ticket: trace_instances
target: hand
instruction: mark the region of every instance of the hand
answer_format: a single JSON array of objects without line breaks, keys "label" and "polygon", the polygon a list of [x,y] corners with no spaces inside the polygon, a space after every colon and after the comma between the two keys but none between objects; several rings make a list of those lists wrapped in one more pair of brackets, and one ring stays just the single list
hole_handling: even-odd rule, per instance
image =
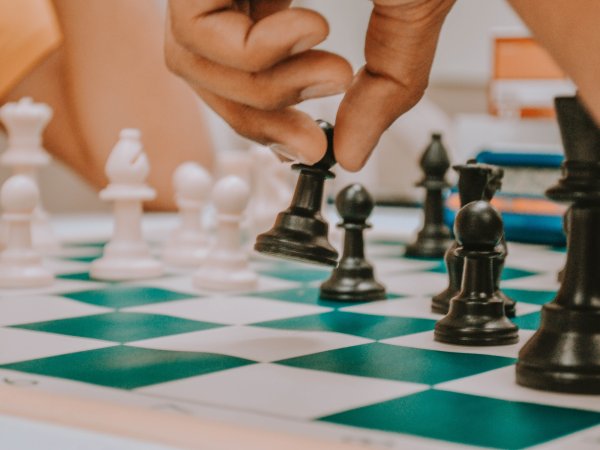
[{"label": "hand", "polygon": [[206,103],[230,124],[238,133],[263,144],[269,145],[286,157],[312,163],[320,159],[326,148],[325,136],[311,117],[290,107],[305,99],[345,92],[352,80],[352,69],[349,63],[337,55],[311,49],[325,39],[329,32],[327,22],[318,14],[310,10],[288,7],[292,0],[170,0],[166,35],[166,60],[169,68],[187,81]]},{"label": "hand", "polygon": [[290,107],[303,100],[348,91],[338,111],[335,136],[336,157],[341,166],[350,170],[358,170],[363,166],[384,131],[394,120],[413,106],[423,96],[442,23],[454,0],[375,0],[366,40],[366,63],[352,83],[352,70],[348,62],[336,55],[311,49],[326,38],[329,30],[325,19],[313,11],[288,7],[292,0],[170,0],[166,42],[166,58],[169,68],[188,82],[200,96],[240,134],[267,145],[287,157],[311,163],[318,161],[325,151],[326,144],[323,134],[310,117]]}]

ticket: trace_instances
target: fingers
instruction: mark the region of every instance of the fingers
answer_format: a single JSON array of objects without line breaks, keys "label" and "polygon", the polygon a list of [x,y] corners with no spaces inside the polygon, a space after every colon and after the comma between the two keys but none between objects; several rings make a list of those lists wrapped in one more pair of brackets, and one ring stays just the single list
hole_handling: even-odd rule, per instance
[{"label": "fingers", "polygon": [[220,65],[201,57],[196,56],[182,48],[176,46],[168,51],[167,64],[171,70],[199,88],[209,91],[224,98],[259,109],[274,110],[298,103],[302,100],[345,92],[352,79],[352,70],[347,61],[336,55],[320,51],[308,51],[290,58],[264,71],[255,73],[246,72]]},{"label": "fingers", "polygon": [[446,15],[455,0],[375,0],[367,34],[365,48],[366,64],[349,88],[337,114],[335,138],[336,159],[341,166],[348,170],[355,171],[363,167],[382,134],[398,117],[411,108],[420,100],[426,88],[440,30]]},{"label": "fingers", "polygon": [[304,113],[292,108],[286,108],[276,111],[264,111],[234,102],[223,98],[202,89],[196,88],[196,91],[210,107],[226,121],[239,134],[264,145],[268,145],[278,154],[288,160],[295,160],[311,164],[315,163],[321,159],[325,153],[327,145],[324,133],[311,117]]},{"label": "fingers", "polygon": [[170,12],[171,30],[176,41],[188,50],[218,64],[249,72],[261,71],[292,55],[308,50],[324,40],[328,34],[329,30],[326,20],[316,12],[300,8],[286,9],[289,1],[258,2],[251,6],[253,17],[260,19],[256,21],[247,14],[231,9],[231,1],[223,0],[171,0],[169,8]]}]

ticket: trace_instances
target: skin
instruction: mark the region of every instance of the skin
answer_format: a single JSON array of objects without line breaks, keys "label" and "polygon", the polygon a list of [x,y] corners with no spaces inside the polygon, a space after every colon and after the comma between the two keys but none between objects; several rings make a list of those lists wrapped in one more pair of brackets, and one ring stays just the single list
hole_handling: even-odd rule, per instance
[{"label": "skin", "polygon": [[[290,7],[291,0],[170,0],[165,52],[168,68],[186,80],[198,94],[240,134],[272,147],[284,157],[314,163],[324,155],[326,143],[322,134],[311,118],[292,107],[303,100],[345,92],[336,120],[335,143],[336,158],[342,167],[355,172],[363,167],[382,134],[395,120],[418,102],[426,89],[440,30],[455,0],[373,0],[373,9],[365,41],[365,66],[354,76],[349,64],[337,55],[312,49],[328,36],[327,21],[314,11]],[[596,27],[600,11],[598,0],[555,0],[550,3],[537,0],[510,0],[512,5],[579,88],[581,96],[593,115],[600,120],[600,73],[596,68],[600,62],[600,36]]]},{"label": "skin", "polygon": [[141,129],[143,142],[152,167],[148,182],[158,191],[157,199],[147,204],[150,209],[170,209],[174,208],[171,175],[177,166],[184,161],[196,161],[210,169],[213,163],[213,147],[197,101],[187,85],[167,70],[164,64],[163,19],[159,10],[145,0],[55,0],[54,4],[64,37],[62,46],[26,76],[1,102],[15,101],[24,96],[31,96],[37,101],[48,103],[54,109],[54,116],[45,132],[45,145],[49,152],[72,168],[95,187],[99,189],[106,185],[104,166],[107,158],[117,140],[120,129],[132,127]]}]

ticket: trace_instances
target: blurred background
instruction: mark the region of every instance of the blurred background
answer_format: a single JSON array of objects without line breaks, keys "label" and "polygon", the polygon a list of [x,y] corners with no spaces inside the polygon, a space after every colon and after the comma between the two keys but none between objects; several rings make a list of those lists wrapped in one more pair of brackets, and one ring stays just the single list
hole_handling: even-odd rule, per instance
[{"label": "blurred background", "polygon": [[[504,0],[459,0],[449,15],[442,32],[427,93],[418,106],[397,121],[384,136],[377,151],[365,169],[355,174],[339,172],[334,188],[355,180],[365,183],[379,201],[407,203],[419,201],[421,193],[412,186],[421,178],[418,161],[430,138],[431,132],[441,132],[453,163],[462,162],[482,149],[517,146],[555,152],[559,151],[561,143],[553,117],[520,118],[511,113],[492,117],[489,112],[490,81],[493,77],[494,63],[494,36],[501,35],[527,36],[527,30]],[[294,5],[315,9],[323,14],[330,22],[331,34],[322,47],[346,57],[357,70],[363,63],[363,42],[372,4],[364,0],[325,1],[319,0],[297,0]],[[99,201],[96,193],[59,162],[54,161],[51,167],[42,171],[40,179],[43,196],[47,209],[53,212],[81,212],[106,210],[107,206]],[[222,160],[243,159],[251,143],[234,134],[220,118],[208,111],[212,138]],[[339,97],[307,102],[301,106],[317,118],[334,121]],[[166,1],[156,0],[157,7],[164,9]],[[144,142],[146,147],[153,146],[152,142]],[[0,149],[4,143],[0,135]],[[567,83],[565,90],[571,89]]]}]

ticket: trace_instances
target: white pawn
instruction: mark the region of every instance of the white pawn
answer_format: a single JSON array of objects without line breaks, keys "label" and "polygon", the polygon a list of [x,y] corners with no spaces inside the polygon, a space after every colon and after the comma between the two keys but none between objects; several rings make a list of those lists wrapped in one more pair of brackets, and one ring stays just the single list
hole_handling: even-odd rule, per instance
[{"label": "white pawn", "polygon": [[251,148],[253,176],[253,194],[249,210],[251,214],[250,221],[250,232],[252,239],[259,234],[267,231],[273,226],[275,219],[279,212],[286,208],[289,204],[293,194],[293,186],[289,181],[289,166],[281,162],[267,146],[256,145]]},{"label": "white pawn", "polygon": [[213,200],[217,215],[217,238],[204,263],[196,272],[193,277],[193,284],[197,289],[220,290],[249,290],[256,286],[258,277],[249,267],[248,254],[242,246],[240,226],[243,212],[247,206],[250,194],[248,185],[241,179],[235,176],[228,176],[217,182],[213,191]]},{"label": "white pawn", "polygon": [[6,224],[7,238],[6,247],[0,254],[0,288],[25,288],[46,286],[53,283],[54,278],[50,271],[43,266],[40,254],[32,248],[31,230],[35,207],[39,200],[39,191],[34,181],[23,175],[16,175],[9,178],[4,184],[0,192],[0,201],[4,211],[2,217]]},{"label": "white pawn", "polygon": [[[42,146],[42,134],[53,114],[52,108],[42,103],[35,103],[30,97],[24,97],[17,102],[7,103],[0,110],[0,118],[8,130],[8,146],[6,152],[0,157],[0,163],[11,168],[13,174],[21,174],[29,177],[38,185],[38,172],[41,167],[47,166],[52,159]],[[59,243],[51,227],[48,214],[43,207],[42,202],[38,201],[34,214],[32,233],[33,244],[37,249],[47,252],[56,251],[59,247]]]},{"label": "white pawn", "polygon": [[175,192],[175,200],[179,210],[180,224],[167,241],[163,250],[163,260],[170,265],[184,267],[198,267],[205,258],[208,250],[208,241],[202,226],[202,212],[210,193],[212,179],[209,173],[200,164],[193,162],[187,162],[180,165],[176,170],[173,177],[173,181]]},{"label": "white pawn", "polygon": [[107,161],[106,170],[110,183],[100,194],[101,200],[112,201],[114,205],[114,228],[112,237],[105,247],[103,256],[92,263],[90,271],[91,278],[106,280],[123,280],[156,277],[163,273],[162,264],[151,256],[149,248],[142,235],[141,224],[143,210],[142,203],[155,197],[155,191],[145,183],[150,168],[140,140],[142,134],[136,129],[122,129],[119,140],[113,149]]}]

